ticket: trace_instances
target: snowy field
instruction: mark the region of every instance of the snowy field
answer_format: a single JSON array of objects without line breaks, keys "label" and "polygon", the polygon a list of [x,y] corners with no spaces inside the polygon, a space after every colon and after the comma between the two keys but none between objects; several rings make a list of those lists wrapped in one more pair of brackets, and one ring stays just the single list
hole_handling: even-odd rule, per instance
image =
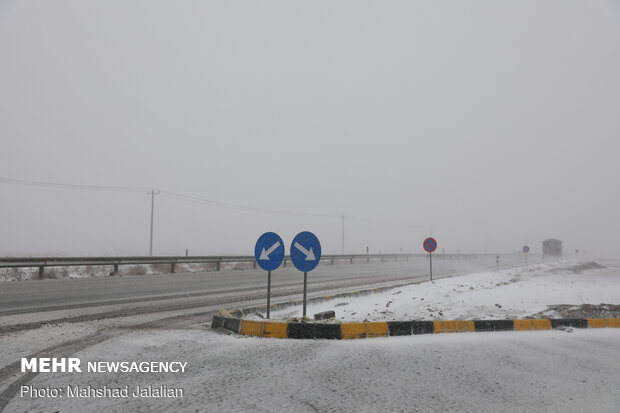
[{"label": "snowy field", "polygon": [[[309,316],[322,311],[336,310],[336,319],[350,321],[433,320],[511,319],[532,316],[543,316],[549,318],[561,318],[561,314],[547,307],[553,305],[563,305],[580,306],[584,304],[620,304],[620,262],[605,262],[605,268],[597,268],[598,264],[591,262],[558,262],[550,264],[538,264],[497,271],[490,271],[420,283],[376,294],[327,301],[309,304],[307,310]],[[286,308],[272,313],[272,319],[287,319],[301,316],[302,310],[300,306]]]},{"label": "snowy field", "polygon": [[346,341],[269,339],[221,334],[203,327],[192,329],[132,332],[74,354],[84,362],[97,360],[168,361],[177,360],[189,363],[185,373],[101,373],[95,374],[57,373],[39,374],[29,384],[38,388],[75,386],[113,387],[160,386],[183,390],[183,398],[50,398],[14,397],[7,407],[7,411],[85,412],[90,411],[122,412],[177,411],[202,412],[581,412],[620,412],[620,358],[617,351],[620,340],[620,330],[613,329],[561,331],[478,333],[393,337]]}]

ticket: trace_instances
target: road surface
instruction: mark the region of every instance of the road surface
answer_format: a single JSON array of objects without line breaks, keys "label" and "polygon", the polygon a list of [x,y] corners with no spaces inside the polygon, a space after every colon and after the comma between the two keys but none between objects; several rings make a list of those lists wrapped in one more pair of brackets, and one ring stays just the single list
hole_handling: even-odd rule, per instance
[{"label": "road surface", "polygon": [[[265,298],[267,278],[265,271],[259,269],[215,272],[185,273],[136,276],[38,280],[2,283],[0,290],[0,328],[22,324],[71,318],[82,320],[94,315],[110,317],[121,315],[140,314],[211,305],[238,308],[237,303]],[[308,285],[310,296],[407,282],[416,282],[429,278],[428,259],[416,259],[408,261],[362,264],[321,265],[308,275]],[[299,298],[303,288],[303,274],[292,267],[278,269],[272,272],[272,292],[275,302]],[[485,259],[475,260],[443,260],[439,257],[434,259],[434,278],[466,272],[471,272],[495,267],[494,255]],[[504,260],[503,265],[516,265],[518,257]]]}]

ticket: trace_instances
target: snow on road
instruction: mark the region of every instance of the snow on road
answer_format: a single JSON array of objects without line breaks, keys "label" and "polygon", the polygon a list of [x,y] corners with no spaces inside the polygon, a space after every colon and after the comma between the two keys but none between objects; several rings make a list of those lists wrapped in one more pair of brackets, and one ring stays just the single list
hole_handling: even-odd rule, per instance
[{"label": "snow on road", "polygon": [[[562,304],[576,305],[609,303],[620,304],[620,263],[612,263],[608,268],[596,269],[596,265],[559,262],[551,264],[539,264],[504,270],[484,272],[420,283],[398,288],[382,293],[356,297],[344,298],[309,304],[307,311],[308,316],[322,311],[336,310],[336,319],[350,321],[383,321],[423,319],[427,320],[456,319],[506,319],[521,318],[544,311],[549,305]],[[284,319],[301,316],[301,306],[294,306],[271,313],[273,319]],[[560,316],[550,311],[544,315],[551,318]]]},{"label": "snow on road", "polygon": [[617,353],[620,331],[614,329],[559,331],[483,333],[470,333],[380,338],[348,341],[267,339],[223,334],[200,327],[195,329],[131,332],[74,354],[83,361],[182,361],[188,363],[186,373],[41,373],[29,383],[38,388],[76,386],[112,387],[161,386],[183,390],[183,398],[37,398],[16,396],[7,407],[7,411],[119,412],[132,411],[277,412],[498,412],[618,412],[620,407],[620,358]]}]

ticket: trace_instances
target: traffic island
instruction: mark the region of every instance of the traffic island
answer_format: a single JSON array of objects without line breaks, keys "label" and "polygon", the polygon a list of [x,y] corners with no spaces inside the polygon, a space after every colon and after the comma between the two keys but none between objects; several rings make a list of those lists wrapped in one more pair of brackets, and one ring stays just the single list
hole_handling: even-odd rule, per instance
[{"label": "traffic island", "polygon": [[575,328],[620,328],[620,318],[592,319],[533,319],[511,320],[443,320],[427,321],[421,320],[405,321],[337,323],[303,322],[296,321],[288,322],[281,322],[246,320],[226,314],[218,314],[212,318],[212,328],[222,328],[243,335],[262,337],[301,339],[351,339],[445,333],[511,331],[528,331]]}]

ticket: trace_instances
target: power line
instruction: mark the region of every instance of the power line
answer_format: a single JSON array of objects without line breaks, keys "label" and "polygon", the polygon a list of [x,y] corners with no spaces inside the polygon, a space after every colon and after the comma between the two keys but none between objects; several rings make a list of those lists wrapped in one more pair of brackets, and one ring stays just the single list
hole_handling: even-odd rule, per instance
[{"label": "power line", "polygon": [[340,218],[340,215],[335,214],[315,213],[274,209],[246,206],[238,204],[224,202],[182,194],[164,190],[161,190],[161,194],[168,197],[174,198],[196,203],[207,204],[212,206],[229,208],[233,208],[258,212],[276,214],[285,215],[308,216],[319,217]]},{"label": "power line", "polygon": [[[53,188],[84,190],[109,191],[131,193],[145,193],[152,195],[153,191],[167,197],[200,204],[223,208],[231,208],[262,213],[281,215],[333,218],[341,219],[344,228],[344,219],[342,214],[318,213],[275,209],[271,208],[256,207],[226,202],[184,194],[155,188],[143,187],[110,186],[94,185],[88,185],[65,183],[25,180],[5,178],[0,178],[0,184],[6,184],[26,186]],[[416,229],[427,228],[427,225],[414,225],[403,223],[399,223],[370,219],[347,215],[347,219],[383,226]]]},{"label": "power line", "polygon": [[146,192],[150,188],[111,186],[105,186],[85,185],[61,183],[38,181],[21,180],[15,179],[0,178],[0,183],[7,184],[27,186],[70,189],[89,190],[124,192],[131,192],[135,193],[140,192]]},{"label": "power line", "polygon": [[[55,188],[81,190],[110,191],[114,192],[137,193],[146,193],[151,196],[151,209],[149,254],[152,255],[153,251],[153,228],[155,195],[158,194],[171,198],[215,207],[228,208],[263,213],[280,215],[301,216],[328,218],[336,218],[342,220],[341,250],[344,255],[344,248],[345,214],[316,213],[257,207],[219,201],[155,188],[118,186],[87,185],[77,184],[27,180],[4,178],[0,178],[0,184],[5,184],[49,188]],[[346,218],[356,221],[369,223],[384,226],[415,229],[425,228],[428,226],[422,225],[414,225],[376,220],[347,215]]]},{"label": "power line", "polygon": [[421,229],[428,228],[428,225],[415,225],[403,223],[399,223],[383,221],[370,219],[347,215],[347,218],[351,220],[379,225],[385,226],[396,227],[415,229]]},{"label": "power line", "polygon": [[[219,207],[232,208],[258,212],[285,215],[308,216],[338,218],[341,216],[336,214],[314,213],[256,207],[249,206],[225,202],[159,189],[157,193],[172,198]],[[140,187],[107,186],[86,185],[40,181],[20,180],[16,179],[0,178],[0,184],[8,184],[26,186],[86,190],[110,191],[119,192],[142,193],[150,194],[158,188]]]}]

